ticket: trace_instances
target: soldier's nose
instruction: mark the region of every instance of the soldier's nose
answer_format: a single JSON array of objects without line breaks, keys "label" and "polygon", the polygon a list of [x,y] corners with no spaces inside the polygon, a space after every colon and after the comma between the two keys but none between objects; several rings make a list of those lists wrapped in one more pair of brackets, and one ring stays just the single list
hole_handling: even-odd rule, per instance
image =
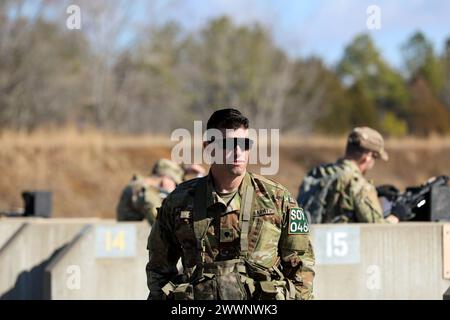
[{"label": "soldier's nose", "polygon": [[239,145],[234,149],[234,159],[237,160],[241,159],[243,154],[243,151]]}]

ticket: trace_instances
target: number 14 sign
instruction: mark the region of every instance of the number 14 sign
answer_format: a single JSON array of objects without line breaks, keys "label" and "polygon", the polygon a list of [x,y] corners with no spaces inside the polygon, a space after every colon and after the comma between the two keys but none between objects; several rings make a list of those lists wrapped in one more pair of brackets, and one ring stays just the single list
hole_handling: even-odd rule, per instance
[{"label": "number 14 sign", "polygon": [[136,254],[136,226],[123,224],[122,225],[102,226],[96,226],[96,258],[115,258],[134,257]]}]

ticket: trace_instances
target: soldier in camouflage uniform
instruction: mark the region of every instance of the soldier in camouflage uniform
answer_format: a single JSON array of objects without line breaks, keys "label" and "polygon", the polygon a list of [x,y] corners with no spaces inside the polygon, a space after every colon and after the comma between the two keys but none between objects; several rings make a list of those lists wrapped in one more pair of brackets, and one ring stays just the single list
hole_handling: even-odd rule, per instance
[{"label": "soldier in camouflage uniform", "polygon": [[[213,162],[208,176],[182,183],[164,200],[148,240],[149,260],[146,268],[150,299],[267,299],[312,299],[314,254],[310,239],[308,223],[301,209],[285,187],[276,182],[246,171],[249,151],[252,143],[248,136],[248,119],[235,109],[223,109],[213,113],[207,124],[207,129],[219,129],[226,139],[205,142],[204,146],[214,143],[224,150],[224,164]],[[184,274],[178,274],[176,263],[181,256],[184,269]]]},{"label": "soldier in camouflage uniform", "polygon": [[[393,214],[384,219],[383,213],[376,189],[373,184],[363,176],[374,167],[376,159],[388,160],[388,155],[384,149],[384,141],[380,133],[368,127],[358,127],[351,132],[348,139],[344,158],[340,159],[335,163],[318,166],[310,171],[303,180],[299,194],[298,201],[312,217],[312,221],[318,223],[351,222],[378,223],[395,223],[399,220]],[[314,189],[319,183],[322,188],[329,188],[324,191],[314,193]],[[320,214],[314,213],[318,211],[322,212]]]},{"label": "soldier in camouflage uniform", "polygon": [[146,219],[151,225],[154,223],[157,213],[157,208],[161,206],[162,201],[170,192],[174,190],[177,185],[182,182],[185,174],[191,172],[195,171],[201,174],[203,169],[200,167],[181,166],[167,159],[161,159],[156,162],[153,168],[151,175],[147,176],[134,175],[132,179],[123,190],[117,208],[117,221],[140,221]]}]

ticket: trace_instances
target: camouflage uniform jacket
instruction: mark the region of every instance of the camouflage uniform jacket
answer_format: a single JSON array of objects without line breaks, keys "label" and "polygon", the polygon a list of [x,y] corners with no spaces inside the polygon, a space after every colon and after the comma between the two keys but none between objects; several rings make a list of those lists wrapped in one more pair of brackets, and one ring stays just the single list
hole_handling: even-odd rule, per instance
[{"label": "camouflage uniform jacket", "polygon": [[252,184],[254,191],[251,204],[251,214],[248,226],[248,250],[245,254],[246,260],[263,268],[279,267],[286,278],[291,279],[294,286],[295,299],[312,299],[314,254],[310,239],[308,223],[301,210],[286,188],[276,182],[247,172],[235,196],[227,205],[214,190],[211,174],[205,177],[191,180],[181,184],[164,200],[148,240],[149,260],[146,268],[150,298],[158,299],[163,297],[161,288],[177,274],[176,263],[181,256],[184,269],[189,270],[197,264],[198,243],[194,233],[194,200],[196,188],[201,179],[206,179],[206,193],[205,197],[207,216],[212,218],[206,233],[209,245],[204,257],[205,262],[229,261],[241,257],[240,247],[241,229],[241,200],[247,185]]},{"label": "camouflage uniform jacket", "polygon": [[152,225],[156,218],[157,212],[157,208],[161,206],[162,200],[161,191],[157,188],[146,183],[144,177],[135,175],[129,183],[123,190],[117,207],[117,221],[140,221],[145,219]]},{"label": "camouflage uniform jacket", "polygon": [[336,182],[328,192],[327,199],[327,213],[323,223],[336,222],[350,222],[373,223],[385,223],[383,212],[378,198],[376,189],[373,184],[366,180],[355,162],[345,159],[340,159],[335,163],[317,167],[310,171],[309,175],[317,176],[320,175],[331,175],[339,172]]}]

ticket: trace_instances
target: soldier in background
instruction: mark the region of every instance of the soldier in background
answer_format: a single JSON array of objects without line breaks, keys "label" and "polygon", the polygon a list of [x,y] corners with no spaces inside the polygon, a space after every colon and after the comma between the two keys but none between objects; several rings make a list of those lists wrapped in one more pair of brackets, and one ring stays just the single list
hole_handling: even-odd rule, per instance
[{"label": "soldier in background", "polygon": [[151,175],[147,176],[134,175],[128,184],[123,190],[117,208],[117,221],[141,221],[145,219],[152,225],[154,222],[157,214],[157,210],[161,205],[162,201],[168,194],[174,190],[176,186],[184,180],[186,174],[196,174],[200,176],[204,175],[205,170],[200,165],[182,166],[168,159],[160,159],[155,164],[152,170]]},{"label": "soldier in background", "polygon": [[376,160],[380,159],[387,161],[389,156],[384,149],[384,141],[380,133],[368,127],[356,127],[348,137],[345,156],[334,163],[319,166],[311,170],[305,177],[300,187],[298,202],[307,213],[312,223],[360,222],[369,223],[396,223],[400,220],[392,214],[385,219],[375,186],[363,176],[374,167]]},{"label": "soldier in background", "polygon": [[[223,151],[223,160],[212,163],[209,174],[205,177],[191,180],[180,185],[164,200],[148,240],[149,260],[146,268],[150,299],[193,299],[197,300],[294,299],[312,299],[314,255],[309,233],[309,226],[303,213],[286,188],[279,183],[246,171],[252,142],[248,137],[249,120],[236,109],[224,109],[214,112],[208,121],[207,128],[221,130],[223,137],[204,141],[205,148],[211,145]],[[179,275],[175,264],[182,257],[184,273]]]}]

